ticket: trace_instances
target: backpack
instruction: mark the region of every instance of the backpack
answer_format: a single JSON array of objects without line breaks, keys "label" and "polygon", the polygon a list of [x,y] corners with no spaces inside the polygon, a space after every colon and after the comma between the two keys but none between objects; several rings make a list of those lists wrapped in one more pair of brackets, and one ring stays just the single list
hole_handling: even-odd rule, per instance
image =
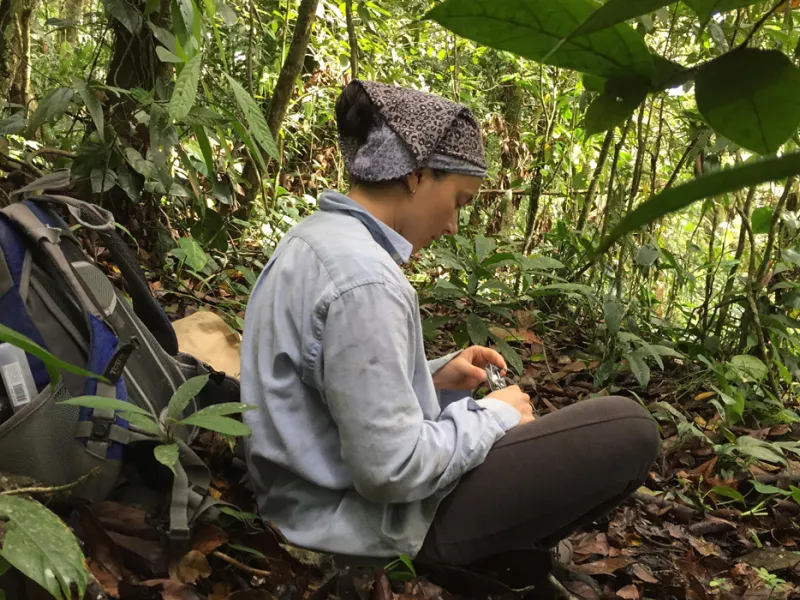
[{"label": "backpack", "polygon": [[[168,534],[172,540],[187,540],[193,522],[217,502],[209,496],[210,471],[190,445],[198,431],[189,427],[178,441],[180,452],[174,473],[154,460],[153,452],[158,438],[124,420],[118,411],[58,404],[65,398],[88,395],[115,398],[163,416],[173,392],[188,378],[209,373],[209,383],[188,405],[185,415],[216,402],[239,402],[238,381],[214,370],[194,357],[179,352],[177,339],[169,319],[153,297],[135,255],[116,232],[113,215],[100,207],[62,194],[35,195],[0,209],[0,323],[29,338],[60,359],[105,377],[111,383],[65,372],[53,383],[43,362],[8,345],[0,346],[0,369],[5,385],[0,385],[0,404],[5,420],[0,423],[0,471],[27,476],[53,487],[73,483],[94,469],[99,472],[76,487],[73,493],[91,502],[114,498],[138,485],[160,491],[161,500],[168,499]],[[58,210],[66,209],[80,226],[96,232],[122,274],[132,300],[131,304],[87,255]],[[66,186],[68,175],[54,173],[21,189],[16,194]]]}]

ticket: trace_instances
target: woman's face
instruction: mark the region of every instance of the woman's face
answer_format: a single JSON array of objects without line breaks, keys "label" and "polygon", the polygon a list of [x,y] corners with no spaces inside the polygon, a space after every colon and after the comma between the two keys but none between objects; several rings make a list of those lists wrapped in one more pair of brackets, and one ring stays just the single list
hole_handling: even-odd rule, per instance
[{"label": "woman's face", "polygon": [[403,208],[400,218],[401,224],[400,233],[411,242],[415,253],[443,236],[456,234],[458,230],[459,214],[460,209],[470,204],[480,188],[482,180],[473,176],[457,174],[447,174],[438,179],[429,168],[409,176],[407,183],[410,190],[415,190],[413,194],[408,194],[408,201]]}]

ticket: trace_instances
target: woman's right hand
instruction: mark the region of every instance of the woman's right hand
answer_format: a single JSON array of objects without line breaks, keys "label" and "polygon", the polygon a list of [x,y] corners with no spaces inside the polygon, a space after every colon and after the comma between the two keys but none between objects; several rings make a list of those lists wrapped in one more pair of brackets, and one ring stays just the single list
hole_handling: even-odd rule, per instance
[{"label": "woman's right hand", "polygon": [[509,405],[515,409],[520,413],[521,417],[520,425],[526,424],[535,420],[533,413],[533,409],[529,395],[523,392],[519,386],[510,386],[489,394],[487,397],[499,400]]}]

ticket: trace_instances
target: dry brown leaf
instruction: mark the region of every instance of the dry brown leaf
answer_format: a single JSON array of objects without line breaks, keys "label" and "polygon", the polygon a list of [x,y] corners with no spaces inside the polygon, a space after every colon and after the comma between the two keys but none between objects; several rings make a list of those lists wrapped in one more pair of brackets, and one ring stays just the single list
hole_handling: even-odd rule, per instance
[{"label": "dry brown leaf", "polygon": [[632,571],[635,576],[641,580],[647,583],[656,584],[660,581],[655,577],[647,566],[642,564],[637,564],[632,566]]},{"label": "dry brown leaf", "polygon": [[635,559],[630,557],[618,557],[605,559],[591,563],[577,566],[577,570],[587,575],[611,575],[615,572],[626,567],[635,562]]},{"label": "dry brown leaf", "polygon": [[193,550],[200,551],[203,555],[207,555],[217,549],[228,541],[228,535],[221,528],[209,523],[202,523],[196,527],[192,534],[191,546]]},{"label": "dry brown leaf", "polygon": [[617,591],[616,595],[626,600],[638,600],[640,596],[638,589],[633,583],[629,585],[624,587]]},{"label": "dry brown leaf", "polygon": [[110,573],[101,565],[89,557],[86,562],[91,573],[107,594],[114,597],[119,597],[119,579]]},{"label": "dry brown leaf", "polygon": [[699,394],[695,396],[695,401],[703,401],[713,397],[716,396],[717,393],[713,391],[709,391],[711,392],[704,392]]},{"label": "dry brown leaf", "polygon": [[211,593],[208,597],[208,600],[227,600],[231,595],[231,590],[230,585],[226,582],[222,582],[214,585]]},{"label": "dry brown leaf", "polygon": [[720,548],[717,544],[692,536],[688,536],[688,541],[693,548],[704,557],[713,556],[718,556],[720,553]]},{"label": "dry brown leaf", "polygon": [[582,371],[587,369],[586,364],[581,361],[576,361],[562,367],[562,371],[564,371],[568,373],[572,373]]},{"label": "dry brown leaf", "polygon": [[196,550],[192,550],[182,557],[177,566],[176,572],[177,580],[186,584],[195,584],[199,579],[204,579],[210,576],[212,572],[211,568],[206,557],[203,553]]},{"label": "dry brown leaf", "polygon": [[683,528],[673,523],[667,522],[665,526],[670,536],[676,539],[680,539],[684,538],[686,534]]},{"label": "dry brown leaf", "polygon": [[604,556],[608,556],[610,549],[607,536],[605,533],[599,533],[586,538],[573,550],[576,554],[588,556],[589,555],[598,554]]},{"label": "dry brown leaf", "polygon": [[92,512],[98,521],[106,530],[141,539],[158,540],[159,535],[155,528],[147,522],[147,513],[143,510],[113,501],[105,501],[92,506]]}]

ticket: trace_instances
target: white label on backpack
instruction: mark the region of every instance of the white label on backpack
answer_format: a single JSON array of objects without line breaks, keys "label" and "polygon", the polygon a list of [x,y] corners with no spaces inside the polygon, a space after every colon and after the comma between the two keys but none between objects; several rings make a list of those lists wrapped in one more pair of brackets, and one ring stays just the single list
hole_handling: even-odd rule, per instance
[{"label": "white label on backpack", "polygon": [[36,394],[36,387],[25,352],[16,347],[6,343],[0,345],[0,372],[6,391],[15,411],[29,403]]}]

